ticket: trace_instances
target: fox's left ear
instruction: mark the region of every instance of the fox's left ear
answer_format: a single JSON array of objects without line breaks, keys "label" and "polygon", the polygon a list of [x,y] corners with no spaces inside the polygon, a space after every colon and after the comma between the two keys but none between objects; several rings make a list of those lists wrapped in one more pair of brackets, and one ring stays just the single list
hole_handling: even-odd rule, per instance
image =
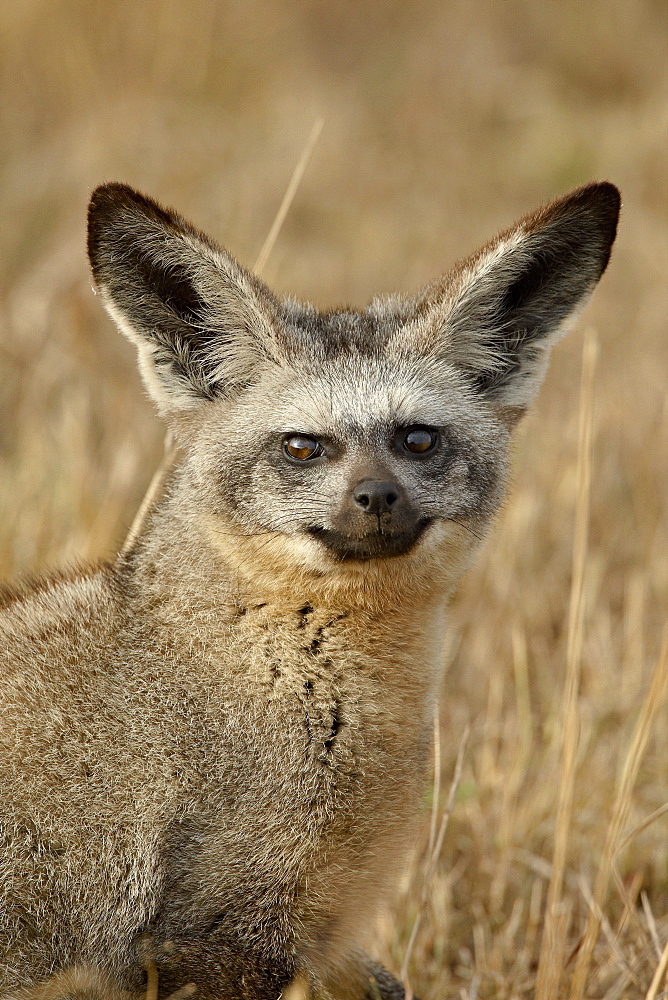
[{"label": "fox's left ear", "polygon": [[432,338],[436,334],[443,357],[470,377],[477,390],[499,405],[522,411],[534,397],[545,373],[550,349],[574,315],[583,306],[607,266],[615,237],[621,201],[617,187],[606,182],[586,186],[526,217],[459,266],[446,284],[429,289],[422,304],[422,328],[430,327]]}]

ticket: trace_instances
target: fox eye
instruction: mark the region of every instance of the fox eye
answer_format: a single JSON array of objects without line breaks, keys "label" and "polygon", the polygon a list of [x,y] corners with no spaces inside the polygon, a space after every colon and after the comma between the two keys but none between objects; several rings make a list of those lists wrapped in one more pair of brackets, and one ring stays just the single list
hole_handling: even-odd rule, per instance
[{"label": "fox eye", "polygon": [[413,454],[426,454],[435,448],[438,442],[438,436],[437,432],[425,427],[413,427],[408,429],[403,439],[403,448]]},{"label": "fox eye", "polygon": [[323,450],[318,441],[309,437],[298,435],[294,435],[284,439],[283,448],[287,456],[296,461],[303,462],[313,459],[321,455]]}]

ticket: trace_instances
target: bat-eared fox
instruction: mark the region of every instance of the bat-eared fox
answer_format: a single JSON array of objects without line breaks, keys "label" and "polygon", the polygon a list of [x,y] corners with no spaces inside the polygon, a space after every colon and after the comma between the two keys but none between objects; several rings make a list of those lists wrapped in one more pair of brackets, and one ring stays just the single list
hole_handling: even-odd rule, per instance
[{"label": "bat-eared fox", "polygon": [[181,217],[121,183],[99,187],[90,202],[88,248],[96,288],[112,318],[137,347],[140,372],[179,449],[179,458],[135,538],[114,561],[59,575],[5,596],[0,614],[0,996],[5,1000],[136,1000],[147,991],[142,942],[151,941],[161,997],[194,995],[197,1000],[276,1000],[297,976],[314,1000],[400,1000],[405,988],[366,953],[366,941],[381,903],[391,894],[413,839],[431,759],[432,723],[441,680],[447,604],[503,498],[510,436],[539,388],[553,343],[590,294],[607,266],[621,205],[617,188],[606,182],[584,187],[530,214],[415,295],[378,297],[365,308],[325,310],[274,295],[263,282]]}]

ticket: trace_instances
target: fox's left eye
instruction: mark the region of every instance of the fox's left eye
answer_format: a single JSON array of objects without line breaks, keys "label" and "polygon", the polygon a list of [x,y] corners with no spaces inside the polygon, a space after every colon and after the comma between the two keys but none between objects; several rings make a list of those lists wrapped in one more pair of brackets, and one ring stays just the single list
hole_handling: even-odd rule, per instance
[{"label": "fox's left eye", "polygon": [[416,455],[425,455],[434,449],[438,443],[439,437],[436,431],[427,427],[415,426],[404,430],[402,444],[404,449],[409,452]]},{"label": "fox's left eye", "polygon": [[298,435],[294,435],[285,439],[283,445],[284,451],[289,458],[301,462],[316,458],[321,455],[323,451],[322,447],[318,441],[309,437]]}]

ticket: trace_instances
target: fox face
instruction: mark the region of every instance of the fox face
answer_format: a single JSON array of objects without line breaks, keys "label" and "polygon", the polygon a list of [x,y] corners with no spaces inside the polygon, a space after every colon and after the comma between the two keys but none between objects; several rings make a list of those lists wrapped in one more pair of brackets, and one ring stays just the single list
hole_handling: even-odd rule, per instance
[{"label": "fox face", "polygon": [[620,202],[616,188],[604,182],[587,186],[527,217],[414,297],[375,299],[366,309],[319,312],[309,305],[276,298],[262,282],[184,220],[124,185],[109,184],[94,192],[89,214],[89,253],[95,280],[110,313],[138,348],[141,371],[149,391],[184,447],[184,472],[213,544],[226,551],[246,552],[250,560],[290,563],[316,575],[356,572],[366,565],[425,565],[425,555],[443,558],[449,548],[472,548],[502,498],[510,431],[539,388],[553,344],[605,270],[615,235]]},{"label": "fox face", "polygon": [[243,537],[277,534],[291,541],[292,558],[322,570],[348,562],[404,556],[435,542],[438,526],[478,524],[492,512],[499,497],[505,459],[506,429],[458,383],[455,373],[442,372],[426,359],[407,370],[408,359],[393,361],[390,337],[378,338],[373,352],[354,357],[342,352],[324,367],[310,351],[260,378],[232,408],[213,404],[205,426],[190,445],[190,461],[199,472],[201,494],[210,513]]}]

